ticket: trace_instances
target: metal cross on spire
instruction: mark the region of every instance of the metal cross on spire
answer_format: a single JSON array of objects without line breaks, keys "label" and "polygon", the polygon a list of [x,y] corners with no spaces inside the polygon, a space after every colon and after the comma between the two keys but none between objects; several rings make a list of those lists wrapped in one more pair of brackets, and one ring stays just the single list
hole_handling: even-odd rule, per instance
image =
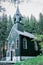
[{"label": "metal cross on spire", "polygon": [[20,0],[14,0],[14,3],[16,7],[18,7],[20,3]]}]

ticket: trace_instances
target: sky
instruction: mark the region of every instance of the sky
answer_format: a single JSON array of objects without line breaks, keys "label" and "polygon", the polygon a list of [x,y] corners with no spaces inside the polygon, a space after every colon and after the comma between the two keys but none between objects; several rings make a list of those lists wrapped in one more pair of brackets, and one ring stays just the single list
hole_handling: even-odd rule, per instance
[{"label": "sky", "polygon": [[[30,0],[27,4],[26,1],[19,4],[19,8],[22,15],[27,17],[28,15],[30,17],[32,13],[34,17],[35,16],[38,20],[40,11],[43,15],[43,0]],[[3,3],[2,1],[1,5],[6,8],[6,12],[3,13],[5,13],[9,16],[10,14],[13,18],[14,13],[15,15],[16,9],[15,4],[10,2],[7,2]],[[2,14],[1,12],[0,14]]]}]

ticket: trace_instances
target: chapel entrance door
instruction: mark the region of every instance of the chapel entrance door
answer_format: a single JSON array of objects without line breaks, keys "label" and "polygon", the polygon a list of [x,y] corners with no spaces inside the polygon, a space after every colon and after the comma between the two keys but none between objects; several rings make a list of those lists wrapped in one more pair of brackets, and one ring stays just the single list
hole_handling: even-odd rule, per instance
[{"label": "chapel entrance door", "polygon": [[11,50],[11,61],[13,61],[15,56],[15,49],[13,50]]},{"label": "chapel entrance door", "polygon": [[12,62],[15,55],[15,46],[14,48],[15,44],[14,46],[14,41],[12,41],[11,46],[11,60]]}]

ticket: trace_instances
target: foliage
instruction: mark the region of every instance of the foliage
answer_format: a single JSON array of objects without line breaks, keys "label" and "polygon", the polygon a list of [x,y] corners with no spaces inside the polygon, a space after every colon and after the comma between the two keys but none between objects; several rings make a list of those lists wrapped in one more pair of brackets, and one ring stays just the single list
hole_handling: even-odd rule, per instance
[{"label": "foliage", "polygon": [[37,25],[36,19],[32,14],[29,22],[30,28],[32,33],[36,33]]},{"label": "foliage", "polygon": [[[8,21],[7,15],[5,15],[3,14],[2,18],[0,19],[0,49],[2,49],[2,50],[0,50],[1,54],[0,56],[2,55],[3,52],[3,55],[5,56],[5,44],[7,40],[7,38],[12,26],[12,20],[11,20],[11,17],[10,16]],[[9,23],[8,23],[9,22]],[[9,25],[9,26],[8,26]],[[1,52],[2,51],[2,52]]]},{"label": "foliage", "polygon": [[7,23],[7,30],[8,34],[7,34],[8,36],[10,32],[13,25],[12,19],[10,15],[9,18],[9,19]]},{"label": "foliage", "polygon": [[43,65],[43,56],[36,56],[38,57],[33,58],[35,57],[31,58],[27,59],[27,60],[16,63],[15,65]]},{"label": "foliage", "polygon": [[3,42],[6,40],[7,34],[7,16],[5,15],[4,17],[4,13],[1,21],[0,24],[0,41],[4,41]]},{"label": "foliage", "polygon": [[43,34],[43,16],[40,12],[39,19],[40,20],[36,20],[36,19],[32,14],[30,18],[30,20],[28,17],[24,17],[24,21],[23,19],[24,25],[24,30],[31,33],[39,34]]},{"label": "foliage", "polygon": [[34,40],[38,41],[43,42],[43,35],[34,34],[37,38]]},{"label": "foliage", "polygon": [[9,17],[9,21],[6,14],[5,16],[4,13],[0,21],[0,41],[4,41],[4,43],[7,39],[9,33],[13,25],[12,20],[10,15]]},{"label": "foliage", "polygon": [[28,18],[24,17],[23,19],[24,27],[24,31],[25,31],[29,32],[29,28],[28,30],[29,26],[29,18],[27,17]]},{"label": "foliage", "polygon": [[41,33],[42,35],[43,33],[43,16],[40,12],[39,19],[39,25]]},{"label": "foliage", "polygon": [[[3,51],[5,47],[5,42],[7,38],[7,15],[5,15],[3,14],[1,21],[0,21],[0,46],[1,48],[0,49],[2,49],[2,52],[1,52],[1,50],[0,51],[1,53],[3,52],[4,55],[3,56],[5,55],[5,51]],[[1,55],[2,55],[2,54]]]},{"label": "foliage", "polygon": [[43,35],[39,35],[35,34],[35,36],[38,38],[32,40],[39,42],[38,43],[40,44],[41,48],[40,50],[42,51],[42,55],[43,53]]}]

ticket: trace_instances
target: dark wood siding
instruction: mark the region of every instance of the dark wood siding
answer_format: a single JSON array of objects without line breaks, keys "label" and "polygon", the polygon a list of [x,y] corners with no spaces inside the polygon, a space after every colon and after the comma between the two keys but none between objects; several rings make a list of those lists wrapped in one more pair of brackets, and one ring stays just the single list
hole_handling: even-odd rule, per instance
[{"label": "dark wood siding", "polygon": [[26,36],[27,41],[27,49],[23,49],[23,39],[25,36],[20,36],[20,55],[23,56],[35,56],[39,54],[39,51],[35,51],[34,44],[34,42],[30,40],[33,40],[29,38],[27,37]]}]

